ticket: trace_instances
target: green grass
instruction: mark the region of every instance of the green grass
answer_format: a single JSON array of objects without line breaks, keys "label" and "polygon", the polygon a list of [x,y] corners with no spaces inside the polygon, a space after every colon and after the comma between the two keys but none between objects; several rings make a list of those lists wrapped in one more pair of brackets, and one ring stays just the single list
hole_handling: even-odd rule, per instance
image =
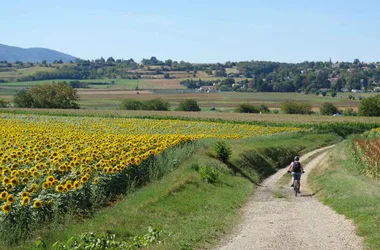
[{"label": "green grass", "polygon": [[[114,206],[106,208],[96,213],[92,217],[78,223],[69,221],[63,225],[57,225],[49,227],[35,234],[35,238],[40,236],[49,246],[57,240],[66,241],[71,236],[90,231],[97,233],[108,231],[116,234],[120,238],[144,234],[149,226],[158,227],[172,234],[169,236],[164,236],[162,244],[150,246],[149,249],[180,249],[207,248],[216,244],[223,235],[230,233],[233,228],[240,220],[240,209],[244,202],[254,190],[254,185],[251,181],[239,174],[233,174],[228,167],[211,156],[213,151],[213,145],[216,140],[209,140],[198,142],[197,150],[191,158],[181,163],[180,167],[159,180],[152,183],[119,200]],[[327,143],[329,137],[332,144],[331,135],[303,134],[296,134],[292,135],[280,135],[276,137],[260,137],[243,140],[227,140],[227,144],[233,149],[235,155],[254,148],[264,148],[276,145],[291,145],[295,143],[306,151]],[[217,167],[219,176],[216,184],[210,184],[202,181],[196,169],[204,165]],[[32,247],[34,241],[29,241],[18,247],[6,248],[19,250],[30,249],[38,249]],[[245,145],[241,147],[234,147],[240,143]],[[259,180],[257,174],[255,181]]]},{"label": "green grass", "polygon": [[314,190],[318,191],[318,197],[323,203],[330,206],[339,213],[344,215],[348,218],[353,220],[357,227],[357,235],[364,237],[366,245],[370,249],[380,249],[380,183],[365,176],[357,174],[353,165],[352,160],[348,154],[348,145],[346,143],[336,147],[329,155],[327,163],[314,170],[311,174],[309,179]]}]

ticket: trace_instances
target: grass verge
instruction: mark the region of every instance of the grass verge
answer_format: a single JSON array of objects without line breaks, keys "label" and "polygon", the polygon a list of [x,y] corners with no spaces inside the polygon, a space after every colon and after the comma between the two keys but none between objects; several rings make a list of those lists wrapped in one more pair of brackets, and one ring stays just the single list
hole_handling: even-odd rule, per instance
[{"label": "grass verge", "polygon": [[323,203],[331,207],[339,213],[344,215],[348,218],[353,220],[357,227],[357,235],[364,237],[365,245],[370,249],[380,249],[380,183],[356,172],[353,162],[348,152],[348,143],[344,143],[334,148],[329,154],[325,164],[321,164],[320,168],[316,168],[309,174],[309,181],[314,191],[318,191],[317,195]]}]

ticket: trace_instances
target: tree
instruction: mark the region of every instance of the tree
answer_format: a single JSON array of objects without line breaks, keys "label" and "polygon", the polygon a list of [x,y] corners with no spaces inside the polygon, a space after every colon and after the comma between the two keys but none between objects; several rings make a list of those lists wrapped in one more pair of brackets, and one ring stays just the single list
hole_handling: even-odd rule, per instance
[{"label": "tree", "polygon": [[337,96],[337,92],[333,91],[331,94],[332,99],[333,98]]},{"label": "tree", "polygon": [[164,73],[164,79],[170,79],[170,74],[168,73]]},{"label": "tree", "polygon": [[113,63],[115,63],[115,59],[113,57],[109,57],[107,60],[107,62],[108,64]]},{"label": "tree", "polygon": [[78,99],[77,91],[68,84],[60,82],[56,84],[50,84],[38,85],[34,86],[29,89],[18,92],[14,97],[14,102],[17,107],[32,108],[46,108],[69,109],[77,109],[80,107],[76,102]]},{"label": "tree", "polygon": [[171,59],[167,59],[169,60],[166,60],[164,64],[167,66],[172,66],[173,61]]},{"label": "tree", "polygon": [[196,112],[201,110],[196,100],[191,99],[187,99],[179,104],[178,110],[181,111],[194,111]]},{"label": "tree", "polygon": [[337,107],[336,107],[331,103],[323,103],[320,108],[320,114],[323,115],[332,115],[338,113],[338,111]]},{"label": "tree", "polygon": [[359,114],[365,116],[380,116],[380,95],[376,95],[376,96],[366,98],[361,101],[359,108]]}]

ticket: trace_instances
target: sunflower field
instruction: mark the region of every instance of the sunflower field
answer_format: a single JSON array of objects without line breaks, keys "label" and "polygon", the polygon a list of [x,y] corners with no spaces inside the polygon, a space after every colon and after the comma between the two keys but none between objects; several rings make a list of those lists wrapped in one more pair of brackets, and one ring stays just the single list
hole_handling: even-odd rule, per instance
[{"label": "sunflower field", "polygon": [[[87,213],[116,195],[125,193],[128,185],[143,185],[154,168],[155,161],[169,149],[175,149],[199,139],[208,138],[233,139],[270,134],[296,132],[302,130],[294,127],[269,127],[239,124],[193,121],[141,119],[130,118],[70,117],[58,116],[0,114],[0,239],[12,244],[28,236],[32,231],[47,222],[58,222],[67,214],[80,212]],[[170,159],[171,164],[176,164],[174,160]],[[187,153],[192,153],[187,148]]]}]

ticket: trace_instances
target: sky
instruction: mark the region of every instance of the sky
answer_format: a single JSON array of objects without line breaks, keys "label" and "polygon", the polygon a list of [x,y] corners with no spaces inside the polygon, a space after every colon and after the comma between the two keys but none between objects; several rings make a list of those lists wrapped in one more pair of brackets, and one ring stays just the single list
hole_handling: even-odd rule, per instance
[{"label": "sky", "polygon": [[161,60],[171,59],[188,61],[194,63],[214,63],[219,62],[257,60],[287,62],[320,61],[352,61],[356,58],[364,62],[380,61],[380,33],[377,29],[380,25],[378,14],[380,7],[380,1],[376,0],[243,0],[158,0],[131,1],[127,0],[67,0],[63,1],[47,0],[0,0],[0,43],[24,48],[41,47],[57,50],[84,59],[107,58],[111,56],[117,59],[127,59],[132,58],[136,61],[154,56]]}]

